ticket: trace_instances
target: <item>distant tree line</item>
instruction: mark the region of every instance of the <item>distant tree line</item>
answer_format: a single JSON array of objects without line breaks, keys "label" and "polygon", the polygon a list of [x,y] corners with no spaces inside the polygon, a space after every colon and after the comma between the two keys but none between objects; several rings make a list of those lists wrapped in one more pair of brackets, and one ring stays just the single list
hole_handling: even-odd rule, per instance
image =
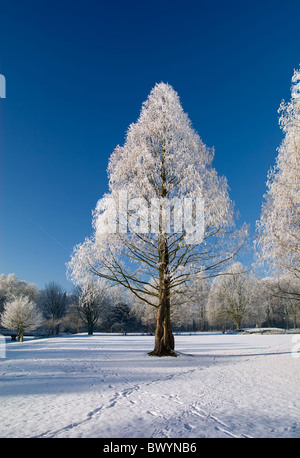
[{"label": "distant tree line", "polygon": [[[50,336],[56,335],[60,332],[67,332],[74,333],[87,331],[91,335],[94,331],[113,332],[127,332],[140,331],[146,329],[139,318],[131,313],[130,306],[119,297],[114,297],[108,292],[101,288],[97,289],[92,284],[85,288],[76,288],[73,292],[68,292],[56,282],[50,282],[41,290],[34,284],[21,281],[13,274],[6,275],[2,274],[0,278],[0,326],[14,330],[20,328],[18,321],[24,322],[21,334],[39,328],[45,335]],[[25,315],[29,308],[29,302],[32,309],[30,323]]]},{"label": "distant tree line", "polygon": [[[0,278],[0,311],[2,327],[15,330],[19,340],[23,340],[24,333],[38,329],[37,334],[53,336],[61,332],[72,333],[86,332],[90,334],[97,332],[110,332],[125,333],[134,332],[155,333],[156,325],[156,314],[152,307],[147,307],[133,296],[126,295],[119,289],[113,291],[100,284],[88,283],[84,287],[75,289],[71,292],[66,292],[57,282],[50,282],[41,290],[34,284],[21,281],[13,274],[6,275],[2,274]],[[300,284],[295,276],[286,275],[278,279],[270,278],[259,278],[239,263],[234,263],[231,267],[218,276],[212,281],[200,279],[194,282],[186,299],[175,295],[172,299],[171,316],[174,332],[190,332],[216,330],[240,329],[244,327],[279,327],[288,329],[300,327],[300,303],[299,298]]]},{"label": "distant tree line", "polygon": [[230,267],[221,275],[215,278],[211,285],[206,306],[207,317],[211,326],[224,330],[229,328],[236,329],[240,329],[243,327],[279,327],[288,329],[292,328],[296,329],[300,324],[300,303],[299,299],[300,287],[300,280],[296,276],[287,274],[277,278],[270,277],[262,278],[256,276],[253,272],[249,271],[241,264],[237,262]]}]

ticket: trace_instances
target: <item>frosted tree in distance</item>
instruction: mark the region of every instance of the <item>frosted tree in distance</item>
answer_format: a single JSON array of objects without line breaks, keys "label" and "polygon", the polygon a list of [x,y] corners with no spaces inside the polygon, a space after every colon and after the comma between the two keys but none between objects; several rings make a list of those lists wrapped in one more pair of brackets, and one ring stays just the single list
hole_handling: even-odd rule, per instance
[{"label": "frosted tree in distance", "polygon": [[283,101],[280,107],[281,116],[279,121],[285,136],[283,141],[279,148],[275,166],[269,172],[267,184],[267,190],[262,208],[261,217],[257,224],[257,233],[256,248],[258,259],[261,264],[266,263],[278,276],[288,272],[300,278],[300,69],[295,71],[292,80],[292,94],[291,101],[287,104]]},{"label": "frosted tree in distance", "polygon": [[99,320],[101,314],[101,310],[104,308],[104,304],[110,302],[109,296],[105,288],[105,282],[102,280],[96,282],[89,281],[83,284],[78,292],[78,298],[77,311],[81,319],[87,326],[89,335],[93,334],[95,326]]},{"label": "frosted tree in distance", "polygon": [[245,268],[241,263],[236,262],[227,269],[222,276],[218,276],[212,283],[208,299],[207,309],[210,322],[214,324],[220,324],[223,330],[225,329],[227,325],[233,322],[238,330],[240,329],[242,323],[248,316],[252,307],[253,293],[255,290],[256,282],[255,277],[248,273],[247,273]]},{"label": "frosted tree in distance", "polygon": [[1,317],[1,325],[9,329],[16,330],[18,342],[23,342],[23,336],[25,331],[30,331],[35,329],[39,327],[43,322],[42,315],[35,303],[27,296],[22,295],[20,296],[15,296],[5,303],[4,311]]},{"label": "frosted tree in distance", "polygon": [[224,177],[219,177],[212,166],[213,150],[206,147],[192,127],[189,119],[182,109],[178,95],[170,85],[161,82],[155,86],[144,103],[138,121],[129,126],[124,146],[117,146],[110,158],[108,169],[109,179],[109,193],[100,199],[93,214],[94,234],[75,248],[68,269],[70,277],[76,285],[86,281],[88,277],[99,276],[114,284],[123,285],[146,304],[155,308],[157,313],[154,351],[149,354],[160,356],[175,355],[174,344],[170,315],[171,299],[174,294],[178,295],[181,289],[186,293],[190,283],[196,275],[215,275],[224,263],[230,261],[243,245],[246,229],[235,230],[233,205],[229,198],[227,182]]}]

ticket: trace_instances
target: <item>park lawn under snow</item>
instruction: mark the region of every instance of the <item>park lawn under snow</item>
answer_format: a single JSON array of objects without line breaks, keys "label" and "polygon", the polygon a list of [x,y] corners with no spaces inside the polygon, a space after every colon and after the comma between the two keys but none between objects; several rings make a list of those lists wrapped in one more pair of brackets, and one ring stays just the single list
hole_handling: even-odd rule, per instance
[{"label": "park lawn under snow", "polygon": [[300,354],[295,352],[295,342],[290,334],[274,335],[229,335],[203,333],[198,335],[175,335],[176,347],[181,356],[163,358],[149,357],[146,352],[153,349],[153,336],[126,336],[97,334],[93,336],[77,335],[37,340],[27,340],[22,343],[8,342],[6,348],[6,358],[0,360],[1,378],[0,392],[1,398],[1,414],[0,437],[53,437],[153,438],[250,437],[300,437],[300,358]]}]

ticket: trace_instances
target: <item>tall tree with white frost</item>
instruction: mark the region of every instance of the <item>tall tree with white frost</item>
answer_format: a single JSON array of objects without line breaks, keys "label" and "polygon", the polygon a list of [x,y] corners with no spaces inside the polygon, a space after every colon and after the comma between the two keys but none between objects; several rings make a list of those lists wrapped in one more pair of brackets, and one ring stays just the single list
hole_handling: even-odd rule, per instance
[{"label": "tall tree with white frost", "polygon": [[33,330],[39,327],[43,322],[41,313],[35,303],[28,298],[30,297],[23,295],[19,296],[15,296],[10,300],[5,303],[4,311],[1,317],[1,323],[4,327],[9,329],[16,330],[17,336],[18,341],[22,342],[23,338],[24,332]]},{"label": "tall tree with white frost", "polygon": [[[214,152],[205,146],[192,127],[189,119],[182,109],[178,95],[170,85],[162,83],[155,85],[142,107],[139,119],[129,127],[124,146],[117,146],[110,159],[108,168],[109,180],[109,193],[99,200],[93,215],[94,234],[75,248],[69,266],[69,277],[77,284],[85,283],[87,276],[99,276],[115,284],[123,285],[144,302],[156,308],[157,314],[154,351],[149,354],[160,356],[176,355],[170,317],[171,297],[182,288],[186,292],[188,285],[197,274],[216,275],[219,267],[230,260],[239,250],[243,244],[246,228],[235,230],[233,205],[229,198],[226,178],[218,176],[212,164]],[[204,215],[202,205],[204,200]]]},{"label": "tall tree with white frost", "polygon": [[292,82],[292,95],[289,103],[282,102],[279,111],[281,115],[279,121],[285,136],[279,148],[275,166],[270,171],[268,175],[267,190],[262,208],[261,217],[257,224],[257,231],[256,250],[259,262],[268,265],[273,272],[280,276],[288,272],[300,278],[300,69],[294,71]]}]

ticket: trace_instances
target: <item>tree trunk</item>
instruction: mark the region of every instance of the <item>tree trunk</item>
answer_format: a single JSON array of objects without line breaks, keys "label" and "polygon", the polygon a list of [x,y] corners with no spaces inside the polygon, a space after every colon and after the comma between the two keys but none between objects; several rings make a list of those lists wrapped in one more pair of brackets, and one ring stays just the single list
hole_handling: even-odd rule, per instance
[{"label": "tree trunk", "polygon": [[237,330],[239,331],[241,327],[241,318],[237,317],[236,317],[234,321],[235,321],[236,327]]},{"label": "tree trunk", "polygon": [[93,322],[89,321],[88,322],[88,335],[93,335],[94,326]]},{"label": "tree trunk", "polygon": [[170,308],[166,302],[167,301],[163,301],[159,307],[157,315],[157,319],[155,335],[155,343],[154,350],[148,355],[155,356],[177,356],[174,350],[174,337],[172,331],[170,316]]},{"label": "tree trunk", "polygon": [[[159,229],[158,250],[159,264],[160,262],[159,273],[159,303],[157,317],[155,336],[155,346],[153,351],[148,355],[159,356],[178,356],[174,351],[174,335],[173,337],[170,315],[170,296],[169,255],[168,238],[166,234],[166,222],[163,213],[162,203],[159,212]],[[160,198],[163,200],[167,198],[167,180],[165,163],[166,147],[165,134],[166,136],[166,130],[164,125],[163,130],[162,146],[161,167],[161,177]]]},{"label": "tree trunk", "polygon": [[286,330],[289,330],[290,325],[289,327],[289,323],[290,317],[288,312],[286,315]]},{"label": "tree trunk", "polygon": [[155,356],[178,356],[174,351],[175,344],[172,330],[170,314],[170,296],[169,264],[168,245],[164,236],[160,244],[160,261],[161,259],[159,278],[159,305],[157,315],[155,338],[155,346],[153,351],[148,355]]},{"label": "tree trunk", "polygon": [[23,333],[21,330],[17,335],[17,341],[19,342],[23,342]]},{"label": "tree trunk", "polygon": [[293,309],[293,326],[295,330],[297,328],[297,324],[296,313],[295,309]]}]

